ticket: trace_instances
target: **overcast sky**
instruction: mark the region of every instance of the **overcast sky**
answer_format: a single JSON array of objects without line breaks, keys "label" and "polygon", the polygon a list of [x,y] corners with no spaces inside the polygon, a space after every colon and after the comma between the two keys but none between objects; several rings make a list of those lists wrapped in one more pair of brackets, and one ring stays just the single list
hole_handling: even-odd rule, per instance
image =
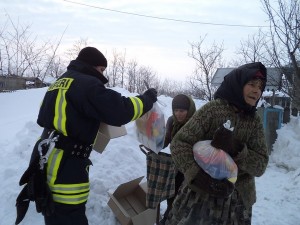
[{"label": "overcast sky", "polygon": [[[224,55],[227,60],[231,58],[242,40],[246,40],[248,36],[256,32],[259,28],[250,26],[268,26],[267,17],[262,8],[260,0],[243,1],[237,0],[155,0],[74,0],[70,1],[58,0],[1,0],[0,7],[0,26],[5,19],[7,14],[15,21],[19,20],[21,24],[31,24],[31,31],[41,40],[58,40],[66,29],[60,48],[61,52],[71,46],[80,39],[88,39],[88,44],[97,48],[110,58],[113,50],[124,53],[126,50],[126,60],[136,59],[139,65],[149,66],[161,77],[184,81],[193,71],[195,62],[187,55],[191,48],[189,43],[198,41],[200,36],[207,35],[205,43],[209,44],[213,42],[224,43],[225,50]],[[180,22],[132,15],[127,13],[139,14],[154,17],[165,18],[193,22]],[[235,26],[220,26],[211,24],[244,25],[247,27]],[[114,12],[120,11],[125,13]]]}]

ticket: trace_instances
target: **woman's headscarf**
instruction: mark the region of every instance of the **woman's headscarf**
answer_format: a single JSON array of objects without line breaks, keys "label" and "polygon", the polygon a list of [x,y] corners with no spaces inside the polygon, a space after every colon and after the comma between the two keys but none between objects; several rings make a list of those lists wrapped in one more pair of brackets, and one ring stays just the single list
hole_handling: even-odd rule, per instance
[{"label": "woman's headscarf", "polygon": [[[171,135],[171,137],[175,137],[174,136],[177,132],[192,116],[195,113],[196,109],[195,104],[191,97],[188,96],[183,94],[178,94],[180,95],[175,96],[172,102],[173,121],[173,127]],[[175,115],[174,112],[175,109],[184,109],[188,111],[187,114],[186,118],[184,121],[180,122],[177,120]]]},{"label": "woman's headscarf", "polygon": [[225,76],[223,81],[220,86],[217,90],[214,96],[214,99],[218,99],[218,98],[227,100],[229,103],[233,105],[238,109],[242,111],[247,114],[254,115],[258,101],[257,101],[255,106],[250,106],[245,102],[243,93],[243,89],[246,83],[253,79],[259,79],[263,81],[262,93],[264,91],[267,79],[266,69],[264,65],[260,62],[254,62],[256,63],[251,63],[243,65],[235,69],[229,73]]}]

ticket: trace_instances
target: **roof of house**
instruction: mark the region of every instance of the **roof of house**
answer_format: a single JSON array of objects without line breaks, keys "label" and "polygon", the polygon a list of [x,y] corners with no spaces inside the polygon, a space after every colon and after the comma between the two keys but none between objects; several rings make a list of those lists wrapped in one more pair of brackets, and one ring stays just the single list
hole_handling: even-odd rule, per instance
[{"label": "roof of house", "polygon": [[[267,68],[267,79],[266,90],[273,90],[271,89],[278,90],[279,88],[279,86],[281,82],[282,73],[276,68]],[[225,76],[235,68],[218,68],[215,73],[212,80],[212,85],[217,87],[220,86],[220,85],[224,79]]]}]

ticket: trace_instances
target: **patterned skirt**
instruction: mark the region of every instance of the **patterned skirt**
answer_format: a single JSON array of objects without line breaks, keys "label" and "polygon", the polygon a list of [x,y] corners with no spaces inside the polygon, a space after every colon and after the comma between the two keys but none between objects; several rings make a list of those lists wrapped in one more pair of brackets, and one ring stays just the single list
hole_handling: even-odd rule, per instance
[{"label": "patterned skirt", "polygon": [[165,225],[251,225],[252,208],[246,209],[237,191],[234,191],[230,198],[217,198],[213,197],[206,193],[202,192],[201,193],[192,191],[188,186],[184,185],[178,194],[173,204],[172,210],[169,214],[168,219]]}]

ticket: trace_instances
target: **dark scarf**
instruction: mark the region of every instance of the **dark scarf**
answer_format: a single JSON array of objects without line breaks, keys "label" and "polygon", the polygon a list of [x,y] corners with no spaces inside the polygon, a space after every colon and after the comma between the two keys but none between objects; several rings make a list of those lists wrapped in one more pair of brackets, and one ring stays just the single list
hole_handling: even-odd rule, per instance
[{"label": "dark scarf", "polygon": [[174,113],[174,109],[172,109],[173,115],[173,126],[171,134],[171,140],[175,135],[186,122],[192,117],[196,110],[195,104],[193,100],[192,101],[191,97],[187,96],[189,99],[190,103],[186,119],[184,121],[180,122],[177,120]]},{"label": "dark scarf", "polygon": [[263,80],[263,85],[262,92],[263,92],[267,81],[266,74],[266,69],[263,64],[259,62],[252,63],[246,64],[235,69],[229,73],[224,77],[224,80],[221,85],[217,90],[214,96],[214,100],[219,98],[227,101],[231,104],[235,106],[240,112],[253,116],[255,114],[258,101],[257,101],[255,106],[251,106],[246,103],[244,99],[243,93],[243,89],[246,83],[255,78],[258,72],[261,71],[259,79]]}]

